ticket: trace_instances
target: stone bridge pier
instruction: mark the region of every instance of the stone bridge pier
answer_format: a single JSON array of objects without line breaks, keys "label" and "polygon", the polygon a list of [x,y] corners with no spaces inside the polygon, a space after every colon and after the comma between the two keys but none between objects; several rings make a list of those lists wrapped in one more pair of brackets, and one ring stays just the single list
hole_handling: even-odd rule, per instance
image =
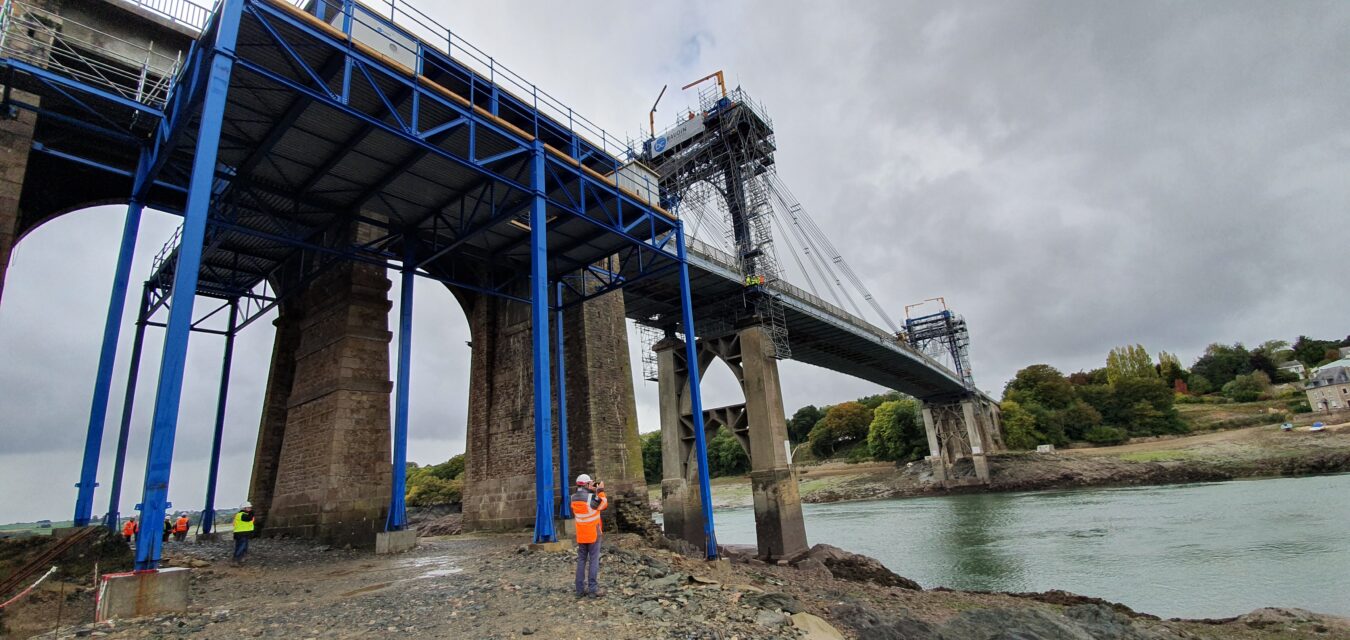
[{"label": "stone bridge pier", "polygon": [[978,484],[987,484],[990,479],[987,454],[1006,450],[998,405],[982,395],[949,400],[924,400],[921,410],[930,451],[929,459],[936,480],[943,486],[955,486],[969,483],[959,481],[952,477],[951,468],[957,461],[968,457],[972,460]]},{"label": "stone bridge pier", "polygon": [[[698,342],[698,370],[701,375],[715,359],[721,358],[731,368],[745,395],[745,404],[704,411],[705,438],[711,439],[718,428],[726,427],[738,440],[750,458],[759,557],[774,561],[808,549],[796,476],[788,461],[786,424],[778,368],[768,336],[760,325],[740,328],[734,335]],[[652,347],[657,354],[662,442],[662,503],[666,537],[685,541],[702,550],[704,544],[702,505],[698,485],[698,459],[695,450],[688,373],[684,342],[670,335]]]}]

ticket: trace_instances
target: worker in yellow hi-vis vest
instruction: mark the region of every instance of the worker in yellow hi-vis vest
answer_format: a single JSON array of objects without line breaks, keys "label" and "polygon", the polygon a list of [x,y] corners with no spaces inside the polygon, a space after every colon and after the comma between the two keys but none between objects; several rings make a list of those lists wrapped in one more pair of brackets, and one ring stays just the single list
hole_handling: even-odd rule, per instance
[{"label": "worker in yellow hi-vis vest", "polygon": [[238,513],[236,513],[233,523],[233,534],[235,545],[233,557],[234,563],[242,563],[244,556],[248,553],[249,542],[255,527],[255,520],[252,506],[250,502],[245,502]]}]

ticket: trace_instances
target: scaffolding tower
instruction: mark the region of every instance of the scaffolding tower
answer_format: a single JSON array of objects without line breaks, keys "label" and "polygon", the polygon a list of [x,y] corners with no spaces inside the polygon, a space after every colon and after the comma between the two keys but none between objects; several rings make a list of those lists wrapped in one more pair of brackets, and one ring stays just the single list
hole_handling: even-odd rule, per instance
[{"label": "scaffolding tower", "polygon": [[910,318],[907,307],[904,334],[907,342],[916,349],[936,359],[949,358],[956,372],[968,389],[975,390],[969,355],[970,339],[966,321],[945,307],[945,301],[941,312]]},{"label": "scaffolding tower", "polygon": [[752,323],[761,324],[769,335],[774,357],[781,359],[792,357],[781,298],[768,287],[782,277],[773,243],[772,224],[774,212],[770,199],[770,180],[775,170],[773,125],[763,110],[740,87],[728,92],[720,72],[684,87],[688,89],[716,76],[717,85],[704,85],[698,92],[698,113],[690,111],[671,128],[645,142],[639,159],[658,175],[663,205],[679,213],[695,230],[704,226],[721,230],[736,260],[743,287],[740,303],[727,306],[721,318],[709,319],[730,329]]}]

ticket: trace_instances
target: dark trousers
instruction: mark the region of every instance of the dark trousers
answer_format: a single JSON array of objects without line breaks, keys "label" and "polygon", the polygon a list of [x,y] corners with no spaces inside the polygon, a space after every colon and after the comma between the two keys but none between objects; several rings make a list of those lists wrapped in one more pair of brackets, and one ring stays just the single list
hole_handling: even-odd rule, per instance
[{"label": "dark trousers", "polygon": [[578,553],[575,586],[577,595],[583,595],[587,593],[595,593],[598,588],[598,578],[601,549],[601,538],[597,538],[597,542],[585,544],[577,543]]},{"label": "dark trousers", "polygon": [[233,537],[235,545],[233,556],[234,561],[241,561],[248,551],[250,534],[245,533],[235,533]]}]

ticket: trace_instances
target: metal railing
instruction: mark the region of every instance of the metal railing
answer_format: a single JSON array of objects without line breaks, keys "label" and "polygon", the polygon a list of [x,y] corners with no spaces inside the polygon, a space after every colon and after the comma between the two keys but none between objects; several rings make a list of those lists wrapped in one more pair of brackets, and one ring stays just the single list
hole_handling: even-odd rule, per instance
[{"label": "metal railing", "polygon": [[17,0],[5,0],[0,7],[0,56],[49,70],[114,93],[130,100],[158,108],[163,106],[181,61],[176,51],[173,56],[153,50],[153,45],[128,41],[37,5]]},{"label": "metal railing", "polygon": [[213,10],[212,7],[189,0],[116,0],[120,2],[136,6],[169,22],[199,32],[204,28]]}]

